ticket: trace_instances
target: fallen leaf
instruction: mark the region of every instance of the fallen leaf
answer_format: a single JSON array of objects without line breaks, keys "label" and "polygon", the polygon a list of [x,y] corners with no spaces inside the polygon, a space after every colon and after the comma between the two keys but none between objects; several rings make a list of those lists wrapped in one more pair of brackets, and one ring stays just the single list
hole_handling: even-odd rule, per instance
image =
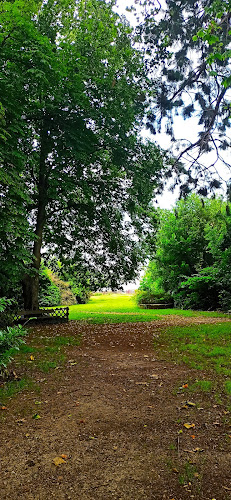
[{"label": "fallen leaf", "polygon": [[39,419],[42,417],[38,414],[36,413],[31,417],[34,419]]},{"label": "fallen leaf", "polygon": [[72,362],[71,361],[70,366],[73,366],[77,364],[77,362]]},{"label": "fallen leaf", "polygon": [[1,410],[7,410],[7,407],[5,406],[1,406]]},{"label": "fallen leaf", "polygon": [[61,457],[62,459],[66,460],[68,458],[66,454],[62,454]]},{"label": "fallen leaf", "polygon": [[31,361],[34,361],[35,359],[33,355],[31,355],[30,358]]},{"label": "fallen leaf", "polygon": [[191,438],[194,439],[195,439],[196,436],[195,435],[191,435]]},{"label": "fallen leaf", "polygon": [[155,379],[158,379],[160,377],[156,374],[152,374],[152,375],[149,376]]},{"label": "fallen leaf", "polygon": [[196,405],[196,404],[190,401],[186,401],[186,403],[185,404],[189,407],[195,407]]},{"label": "fallen leaf", "polygon": [[28,437],[26,438],[30,437],[30,435],[28,432],[26,435],[25,433],[25,437]]},{"label": "fallen leaf", "polygon": [[179,473],[178,469],[174,467],[173,469],[172,467],[172,471],[175,473]]},{"label": "fallen leaf", "polygon": [[54,465],[57,466],[62,465],[60,464],[66,463],[64,459],[58,456],[59,457],[55,457],[53,460]]},{"label": "fallen leaf", "polygon": [[193,449],[193,452],[196,452],[194,453],[199,452],[204,452],[204,449],[200,449],[199,447],[195,447],[197,448]]},{"label": "fallen leaf", "polygon": [[195,427],[195,424],[194,423],[190,424],[191,423],[185,423],[184,426],[186,429],[190,429]]},{"label": "fallen leaf", "polygon": [[35,401],[36,406],[37,405],[40,405],[41,403],[41,401]]},{"label": "fallen leaf", "polygon": [[146,382],[136,382],[136,385],[143,385],[148,386],[148,383]]},{"label": "fallen leaf", "polygon": [[184,384],[183,386],[182,384],[182,388],[188,388],[188,384]]}]

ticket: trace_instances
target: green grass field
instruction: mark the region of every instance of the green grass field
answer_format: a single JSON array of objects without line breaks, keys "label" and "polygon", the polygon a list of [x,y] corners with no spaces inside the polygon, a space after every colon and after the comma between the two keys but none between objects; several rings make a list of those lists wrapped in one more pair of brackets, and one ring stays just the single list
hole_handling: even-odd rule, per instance
[{"label": "green grass field", "polygon": [[82,304],[70,306],[69,311],[69,320],[83,320],[93,324],[112,323],[137,322],[145,322],[162,319],[167,315],[178,315],[188,317],[204,316],[211,317],[220,317],[225,316],[224,314],[215,312],[206,312],[186,310],[171,309],[151,310],[143,309],[137,306],[132,295],[124,294],[109,293],[107,294],[97,294],[92,296],[87,304]]}]

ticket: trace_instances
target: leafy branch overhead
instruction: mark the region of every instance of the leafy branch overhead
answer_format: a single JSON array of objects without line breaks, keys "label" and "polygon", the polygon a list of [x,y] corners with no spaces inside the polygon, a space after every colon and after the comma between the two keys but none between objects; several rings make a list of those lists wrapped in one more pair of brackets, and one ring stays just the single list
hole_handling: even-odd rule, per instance
[{"label": "leafy branch overhead", "polygon": [[[230,98],[229,89],[231,85],[230,56],[231,28],[230,24],[231,14],[231,0],[200,0],[196,2],[192,0],[168,0],[162,7],[159,2],[153,1],[148,3],[141,1],[144,12],[144,22],[140,25],[139,30],[146,48],[147,64],[156,86],[156,97],[151,104],[147,124],[151,132],[155,134],[161,130],[164,123],[165,130],[171,137],[175,150],[177,161],[183,161],[191,176],[190,182],[197,184],[200,175],[208,182],[212,181],[209,171],[216,172],[216,166],[221,159],[225,165],[230,166],[224,151],[230,147]],[[194,116],[198,126],[198,136],[193,143],[182,135],[179,145],[175,138],[174,117],[180,114],[186,119]],[[205,169],[203,165],[205,154],[213,151],[213,158],[210,162],[211,170]]]}]

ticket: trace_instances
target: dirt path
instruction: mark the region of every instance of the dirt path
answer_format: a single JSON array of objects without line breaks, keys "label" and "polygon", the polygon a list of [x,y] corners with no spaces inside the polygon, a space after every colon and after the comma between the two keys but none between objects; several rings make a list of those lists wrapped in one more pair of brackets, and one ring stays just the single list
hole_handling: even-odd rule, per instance
[{"label": "dirt path", "polygon": [[[158,322],[91,326],[70,321],[68,325],[35,327],[34,335],[64,335],[83,334],[82,346],[68,349],[68,359],[63,368],[57,369],[45,376],[38,372],[37,381],[41,387],[41,395],[32,392],[22,393],[10,401],[1,424],[0,437],[1,472],[0,476],[1,500],[31,499],[36,500],[47,500],[51,498],[78,500],[182,500],[186,499],[227,500],[231,498],[230,451],[229,443],[231,431],[225,406],[216,403],[213,394],[194,393],[189,399],[198,405],[184,408],[187,397],[180,387],[189,381],[198,378],[198,372],[187,368],[156,359],[152,346],[153,333],[166,324],[186,324],[218,321],[212,318],[173,318]],[[64,462],[59,465],[54,464],[53,459],[63,455]],[[188,430],[183,426],[185,422],[194,423],[195,427]],[[36,411],[42,417],[37,420],[31,419]]]}]

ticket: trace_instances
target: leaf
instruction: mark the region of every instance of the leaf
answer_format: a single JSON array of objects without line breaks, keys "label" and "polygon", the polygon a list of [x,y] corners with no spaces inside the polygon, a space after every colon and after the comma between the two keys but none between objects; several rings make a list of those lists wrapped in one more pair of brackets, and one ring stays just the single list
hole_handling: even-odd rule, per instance
[{"label": "leaf", "polygon": [[1,410],[7,410],[7,407],[5,406],[1,406]]},{"label": "leaf", "polygon": [[195,424],[193,423],[185,423],[184,426],[186,429],[190,429],[195,427]]},{"label": "leaf", "polygon": [[31,417],[36,420],[41,418],[42,417],[38,414],[36,413]]},{"label": "leaf", "polygon": [[31,361],[34,361],[35,359],[33,355],[31,355],[30,358]]},{"label": "leaf", "polygon": [[62,457],[58,456],[54,458],[53,461],[54,465],[57,466],[58,466],[62,464],[66,463],[66,462]]},{"label": "leaf", "polygon": [[190,401],[186,401],[186,403],[185,404],[189,407],[195,407],[196,405],[196,404]]},{"label": "leaf", "polygon": [[65,460],[69,457],[65,454],[62,454],[61,457],[64,461]]},{"label": "leaf", "polygon": [[187,383],[183,385],[182,384],[182,388],[188,388],[188,384]]}]

